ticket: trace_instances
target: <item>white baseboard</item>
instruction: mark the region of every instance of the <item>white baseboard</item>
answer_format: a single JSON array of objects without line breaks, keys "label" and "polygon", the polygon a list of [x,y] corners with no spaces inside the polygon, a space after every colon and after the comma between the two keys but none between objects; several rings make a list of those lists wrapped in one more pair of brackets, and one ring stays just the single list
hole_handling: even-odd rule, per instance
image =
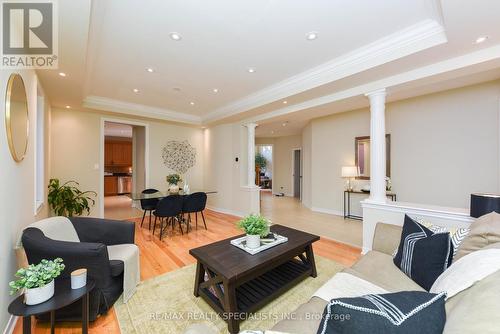
[{"label": "white baseboard", "polygon": [[207,206],[206,208],[213,211],[226,214],[232,215],[238,217],[244,217],[245,215],[244,213],[228,209],[220,208],[211,206]]},{"label": "white baseboard", "polygon": [[325,208],[311,207],[311,210],[315,212],[323,213],[332,215],[341,216],[343,217],[343,213],[342,211],[327,209]]},{"label": "white baseboard", "polygon": [[11,315],[3,332],[3,334],[12,334],[14,330],[18,317],[13,315]]}]

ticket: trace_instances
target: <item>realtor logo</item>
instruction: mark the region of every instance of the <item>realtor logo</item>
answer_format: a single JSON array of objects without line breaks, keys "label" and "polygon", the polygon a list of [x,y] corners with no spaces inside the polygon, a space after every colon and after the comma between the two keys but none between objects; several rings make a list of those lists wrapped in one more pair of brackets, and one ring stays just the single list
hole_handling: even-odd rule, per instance
[{"label": "realtor logo", "polygon": [[33,0],[29,2],[17,1],[9,1],[3,0],[1,8],[2,12],[1,36],[2,40],[1,68],[6,69],[56,69],[58,66],[58,29],[57,5],[56,1],[52,0],[39,1]]}]

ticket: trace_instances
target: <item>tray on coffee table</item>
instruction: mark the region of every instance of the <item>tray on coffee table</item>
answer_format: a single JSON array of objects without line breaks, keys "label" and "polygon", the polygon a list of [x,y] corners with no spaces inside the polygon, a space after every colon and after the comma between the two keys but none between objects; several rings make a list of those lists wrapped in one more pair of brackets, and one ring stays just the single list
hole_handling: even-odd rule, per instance
[{"label": "tray on coffee table", "polygon": [[250,248],[246,246],[246,236],[241,237],[233,240],[232,239],[230,243],[234,246],[239,248],[252,255],[254,255],[268,249],[288,241],[288,238],[274,233],[274,236],[275,240],[270,242],[261,242],[261,246],[257,248]]}]

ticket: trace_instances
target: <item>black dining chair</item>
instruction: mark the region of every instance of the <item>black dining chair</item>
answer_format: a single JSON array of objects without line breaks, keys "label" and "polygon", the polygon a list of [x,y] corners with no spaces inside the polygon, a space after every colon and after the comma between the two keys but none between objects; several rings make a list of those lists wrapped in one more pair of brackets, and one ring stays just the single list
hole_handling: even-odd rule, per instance
[{"label": "black dining chair", "polygon": [[187,223],[188,230],[191,222],[191,213],[195,213],[195,217],[196,229],[198,224],[198,212],[200,212],[202,217],[205,228],[207,231],[207,227],[203,212],[205,209],[207,201],[207,197],[206,193],[202,192],[195,192],[195,193],[185,196],[184,199],[182,211],[183,214],[188,214]]},{"label": "black dining chair", "polygon": [[[140,201],[142,210],[144,210],[144,212],[141,223],[141,227],[142,227],[147,211],[149,211],[149,223],[148,228],[150,231],[151,227],[152,213],[156,208],[159,201],[160,200],[156,198],[153,198],[149,199],[141,199]],[[152,194],[158,192],[160,192],[156,189],[150,188],[142,191],[142,194]]]},{"label": "black dining chair", "polygon": [[183,196],[177,195],[169,195],[159,201],[156,209],[153,213],[155,216],[155,220],[153,228],[153,236],[155,231],[157,218],[161,219],[160,220],[160,241],[165,229],[171,224],[173,230],[176,221],[178,222],[182,235],[183,232],[180,220],[177,218],[182,214],[183,200]]}]

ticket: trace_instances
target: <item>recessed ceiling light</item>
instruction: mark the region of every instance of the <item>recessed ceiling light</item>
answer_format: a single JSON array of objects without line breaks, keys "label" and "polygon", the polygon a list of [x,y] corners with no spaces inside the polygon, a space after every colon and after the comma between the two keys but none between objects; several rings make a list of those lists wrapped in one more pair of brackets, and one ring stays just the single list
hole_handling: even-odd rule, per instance
[{"label": "recessed ceiling light", "polygon": [[182,37],[179,33],[175,32],[171,32],[170,34],[170,38],[176,41],[178,41],[182,39]]},{"label": "recessed ceiling light", "polygon": [[152,73],[154,72],[154,69],[152,68],[147,68],[147,70],[146,68],[147,72]]},{"label": "recessed ceiling light", "polygon": [[133,90],[134,93],[138,93],[139,91],[139,89],[135,88]]},{"label": "recessed ceiling light", "polygon": [[318,35],[319,34],[315,31],[312,31],[306,34],[306,39],[312,41],[310,40],[314,40],[317,39]]},{"label": "recessed ceiling light", "polygon": [[254,73],[255,72],[255,68],[253,68],[251,67],[246,70],[250,73]]},{"label": "recessed ceiling light", "polygon": [[62,72],[59,72],[59,76],[64,77],[66,77],[66,73]]},{"label": "recessed ceiling light", "polygon": [[70,105],[66,105],[65,107],[66,109],[70,109],[72,107]]},{"label": "recessed ceiling light", "polygon": [[476,44],[479,44],[484,42],[489,38],[486,36],[482,36],[478,37],[475,41]]},{"label": "recessed ceiling light", "polygon": [[282,123],[283,128],[284,127],[287,126],[288,122],[289,121],[286,121]]},{"label": "recessed ceiling light", "polygon": [[287,100],[285,100],[281,103],[286,104],[288,103]]},{"label": "recessed ceiling light", "polygon": [[215,87],[212,91],[215,93],[218,93],[220,91],[216,88]]},{"label": "recessed ceiling light", "polygon": [[190,102],[190,105],[195,105],[195,102]]}]

